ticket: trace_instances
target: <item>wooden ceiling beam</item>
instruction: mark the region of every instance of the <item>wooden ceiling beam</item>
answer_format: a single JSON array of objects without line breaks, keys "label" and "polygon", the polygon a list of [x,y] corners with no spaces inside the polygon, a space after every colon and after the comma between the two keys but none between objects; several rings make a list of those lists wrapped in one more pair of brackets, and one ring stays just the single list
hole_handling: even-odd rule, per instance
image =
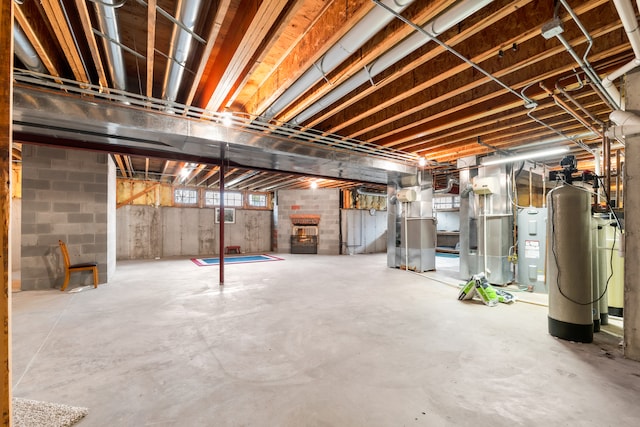
[{"label": "wooden ceiling beam", "polygon": [[[474,90],[471,102],[464,94],[448,99],[444,96],[437,105],[420,110],[414,116],[402,118],[398,117],[393,131],[387,131],[379,134],[374,138],[374,142],[386,146],[394,147],[416,138],[424,138],[431,134],[466,122],[470,122],[480,117],[487,117],[495,115],[519,106],[523,108],[523,101],[503,89],[496,90],[496,86],[485,85]],[[530,76],[518,76],[519,82],[511,87],[516,90],[520,90],[530,84],[549,79],[556,79],[562,75],[571,72],[576,68],[568,54],[567,59],[559,64],[559,58],[551,58],[538,64],[533,64],[523,69]],[[528,91],[527,96],[535,100],[547,97],[539,87],[533,87]],[[613,54],[625,48],[624,46],[614,46],[608,50],[592,55],[596,59]],[[609,33],[610,38],[615,41],[620,41],[619,35],[613,33]]]},{"label": "wooden ceiling beam", "polygon": [[168,160],[164,162],[159,178],[159,181],[162,181],[163,178],[167,177],[168,182],[171,182],[171,178],[172,177],[168,176],[168,172],[167,172],[170,166],[176,162],[174,161]]},{"label": "wooden ceiling beam", "polygon": [[260,53],[254,57],[243,73],[245,77],[240,80],[225,105],[230,105],[231,110],[244,112],[247,100],[253,97],[259,89],[279,68],[282,63],[303,38],[316,19],[330,6],[332,2],[301,0],[290,3],[279,19],[273,30],[263,41],[263,46],[259,48]]},{"label": "wooden ceiling beam", "polygon": [[205,164],[198,164],[196,168],[193,169],[184,181],[183,185],[187,185],[198,176],[207,165]]},{"label": "wooden ceiling beam", "polygon": [[[335,86],[340,84],[354,74],[375,61],[378,57],[414,32],[414,29],[398,20],[393,20],[388,26],[383,35],[378,34],[365,44],[342,65],[326,76],[326,81],[319,82],[299,101],[277,116],[280,121],[289,121],[330,92]],[[427,22],[432,19],[454,3],[452,0],[440,0],[424,4],[416,1],[415,7],[409,7],[404,14],[413,22]],[[309,124],[312,126],[318,122]]]},{"label": "wooden ceiling beam", "polygon": [[265,189],[272,185],[286,180],[291,179],[297,178],[297,176],[289,175],[284,176],[280,173],[275,174],[265,173],[262,180],[253,183],[251,187],[258,189]]},{"label": "wooden ceiling beam", "polygon": [[263,179],[265,174],[272,174],[268,172],[263,172],[251,169],[246,171],[241,175],[233,179],[232,181],[235,181],[234,188],[241,190],[247,189],[252,187],[253,183]]},{"label": "wooden ceiling beam", "polygon": [[272,176],[276,174],[269,172],[259,172],[259,173],[246,179],[239,183],[238,188],[244,190],[251,188],[255,188],[255,184],[261,182],[265,180],[265,176]]},{"label": "wooden ceiling beam", "polygon": [[84,0],[75,0],[75,2],[87,43],[90,51],[94,66],[98,75],[99,85],[104,88],[108,88],[109,84],[107,78],[101,58],[100,53],[96,39],[93,33],[93,29],[86,1]]},{"label": "wooden ceiling beam", "polygon": [[[174,175],[172,184],[175,185],[179,185],[180,183],[182,170],[186,167],[187,163],[188,162],[182,161],[180,161],[175,169],[175,173]],[[163,170],[163,174],[164,176],[164,172]]]},{"label": "wooden ceiling beam", "polygon": [[376,5],[369,0],[337,0],[331,2],[321,15],[312,25],[303,38],[290,52],[253,96],[244,103],[244,110],[250,114],[260,115],[292,84],[308,69],[356,23]]},{"label": "wooden ceiling beam", "polygon": [[195,184],[198,186],[202,185],[204,183],[219,171],[219,166],[212,166],[212,168]]},{"label": "wooden ceiling beam", "polygon": [[[504,150],[511,150],[518,149],[532,143],[542,141],[546,139],[558,137],[558,134],[548,128],[540,127],[536,128],[531,124],[522,124],[519,135],[510,135],[505,131],[503,135],[497,134],[492,134],[489,137],[480,139],[484,143],[480,146],[476,140],[469,140],[461,141],[439,149],[427,155],[427,158],[434,159],[455,155],[463,157],[469,152],[469,146],[472,149],[485,149],[485,151],[479,150],[485,154],[490,151],[489,146]],[[583,132],[584,128],[576,122],[570,122],[566,118],[554,117],[547,122],[556,129],[569,136],[578,134]],[[564,141],[571,146],[570,140]]]},{"label": "wooden ceiling beam", "polygon": [[[452,154],[456,154],[461,157],[467,155],[461,153],[468,153],[469,147],[480,150],[475,154],[480,153],[486,154],[493,151],[489,146],[500,150],[511,151],[519,149],[521,145],[525,145],[553,137],[558,136],[555,132],[545,128],[535,128],[529,127],[524,139],[518,140],[518,145],[515,145],[513,140],[507,135],[503,137],[493,134],[491,138],[481,138],[481,144],[477,140],[466,140],[448,147],[439,150],[432,155],[426,157],[430,159],[435,159]],[[552,123],[555,128],[560,130],[566,135],[570,136],[580,132],[581,128],[579,125],[567,123],[565,120]],[[563,142],[570,146],[572,145],[569,140]]]},{"label": "wooden ceiling beam", "polygon": [[113,154],[113,156],[120,171],[122,176],[125,178],[129,178],[130,177],[127,173],[127,171],[123,161],[122,155],[118,154]]},{"label": "wooden ceiling beam", "polygon": [[242,0],[240,4],[238,12],[234,14],[226,14],[223,25],[229,30],[228,35],[224,40],[224,48],[219,49],[215,54],[208,58],[207,66],[204,72],[205,78],[199,82],[198,96],[195,102],[198,107],[203,108],[207,108],[216,89],[233,58],[250,26],[255,18],[260,6],[260,0]]},{"label": "wooden ceiling beam", "polygon": [[[489,132],[511,126],[521,119],[527,120],[531,123],[534,123],[526,117],[530,110],[519,108],[515,108],[504,112],[497,117],[486,117],[479,120],[461,123],[442,129],[438,132],[432,132],[426,137],[421,137],[411,140],[397,146],[397,148],[404,150],[411,150],[415,152],[419,152],[425,147],[437,147],[440,142],[449,142],[457,138],[472,138],[485,135]],[[535,116],[540,116],[542,111],[543,118],[547,114],[545,111],[555,106],[547,97],[537,98],[538,105]],[[583,105],[588,108],[596,108],[602,105],[602,102],[597,95],[591,94],[588,97],[589,102]],[[584,96],[580,96],[579,99],[584,99]],[[598,114],[604,114],[599,111]]]},{"label": "wooden ceiling beam", "polygon": [[[424,66],[431,71],[448,76],[454,73],[442,72],[460,64],[460,60],[447,53],[446,49],[434,43],[427,42],[423,47],[410,54],[394,66],[378,75],[375,79],[375,85],[366,85],[355,90],[347,97],[332,107],[328,108],[305,124],[305,127],[320,126],[326,128],[325,120],[330,125],[326,133],[336,133],[347,126],[361,120],[353,118],[352,107],[357,102],[393,86],[392,93],[396,96],[407,96],[419,91],[415,86],[417,76],[422,75],[414,70],[418,67]],[[485,37],[484,32],[501,19],[513,13],[514,7],[518,7],[516,14],[520,13],[520,9],[533,0],[521,0],[516,5],[510,4],[497,10],[474,25],[468,26],[460,31],[456,28],[447,31],[438,37],[446,42],[449,46],[456,47],[465,41],[482,32],[482,36],[478,38],[479,47],[473,51],[482,50],[496,52],[495,45],[496,39],[489,36]],[[454,65],[444,66],[435,66],[430,62],[442,54]],[[407,81],[402,89],[397,89],[398,79],[403,79]],[[379,94],[370,106],[376,106],[376,102],[387,99]],[[515,34],[522,34],[522,31],[515,30]],[[371,113],[381,110],[378,106]]]},{"label": "wooden ceiling beam", "polygon": [[[145,92],[147,97],[153,97],[154,68],[155,58],[156,21],[157,14],[156,10],[157,0],[148,0],[147,9],[147,34],[146,71],[146,79]],[[84,0],[75,0],[79,2]]]},{"label": "wooden ceiling beam", "polygon": [[27,2],[15,5],[15,18],[49,73],[55,77],[61,77],[63,65],[55,53],[57,50],[53,41],[49,37],[45,36],[46,32],[45,26],[33,2]]},{"label": "wooden ceiling beam", "polygon": [[264,53],[264,42],[269,39],[268,35],[279,18],[281,11],[287,10],[288,0],[265,0],[259,3],[259,7],[249,27],[251,31],[245,33],[222,75],[207,104],[207,109],[211,111],[222,111],[230,98],[238,87],[240,81],[246,78],[247,66],[251,66],[257,62]]},{"label": "wooden ceiling beam", "polygon": [[89,78],[84,67],[80,52],[79,52],[75,43],[71,28],[69,28],[65,15],[64,7],[62,3],[56,0],[41,0],[41,4],[52,27],[58,41],[67,60],[76,81],[84,83],[89,83]]},{"label": "wooden ceiling beam", "polygon": [[[502,132],[513,132],[513,136],[518,133],[514,129],[526,126],[537,128],[540,127],[527,117],[527,112],[517,109],[507,114],[502,118],[499,123],[492,119],[479,121],[469,126],[465,126],[461,128],[456,128],[433,137],[426,141],[420,141],[420,145],[412,145],[412,151],[421,155],[428,155],[434,151],[451,147],[458,143],[462,143],[466,141],[473,140],[486,135],[502,135]],[[558,116],[557,110],[553,111],[548,111],[553,104],[548,103],[539,106],[537,112],[534,116],[538,119],[544,122]],[[599,99],[590,104],[583,105],[587,108],[593,110],[598,109],[594,114],[602,114],[608,111]]]},{"label": "wooden ceiling beam", "polygon": [[223,25],[225,18],[229,12],[231,4],[231,0],[221,0],[217,6],[216,12],[209,30],[206,43],[203,54],[198,63],[197,69],[193,80],[190,86],[185,103],[187,105],[192,105],[198,88],[204,75],[207,64],[218,39],[220,36],[220,31]]},{"label": "wooden ceiling beam", "polygon": [[[498,86],[487,77],[481,75],[467,64],[450,55],[443,55],[435,65],[432,61],[415,71],[417,75],[426,76],[425,81],[417,85],[412,79],[402,84],[406,91],[397,88],[388,94],[379,91],[365,103],[380,106],[370,112],[358,111],[354,108],[348,111],[353,118],[349,120],[343,115],[339,118],[352,126],[348,127],[340,126],[344,134],[352,138],[359,138],[372,142],[383,140],[385,133],[380,133],[380,127],[394,123],[394,131],[402,118],[406,123],[416,120],[414,113],[419,113],[427,107],[436,105],[444,112],[444,101],[457,95],[468,94],[461,99],[470,99],[473,104],[480,96],[478,88],[486,84],[481,93],[503,93],[507,91]],[[532,73],[541,72],[542,67],[547,72],[555,67],[567,67],[576,68],[575,64],[559,43],[549,48],[546,40],[540,36],[521,43],[518,51],[509,53],[508,58],[497,57],[497,48],[485,45],[486,50],[481,54],[471,59],[474,63],[478,63],[486,70],[513,88],[517,89],[526,86],[520,82],[531,78]],[[607,43],[620,43],[619,35],[611,35],[621,29],[617,23],[603,28],[593,34],[593,38],[608,38]],[[576,31],[575,37],[569,40],[574,47],[586,43],[586,39]],[[488,34],[487,39],[496,40],[497,34]],[[532,32],[519,27],[517,31]],[[375,139],[369,138],[373,133],[377,134]],[[561,61],[554,57],[558,55],[562,57]],[[535,32],[539,34],[539,28],[535,27]],[[534,56],[529,52],[540,52]]]},{"label": "wooden ceiling beam", "polygon": [[131,158],[131,156],[125,156],[124,158],[125,162],[125,166],[127,167],[130,176],[133,177],[135,176],[135,170],[132,163]]},{"label": "wooden ceiling beam", "polygon": [[[344,133],[356,138],[372,129],[360,123],[364,118],[405,100],[439,84],[443,81],[455,77],[457,81],[464,81],[458,74],[466,71],[472,80],[477,73],[471,66],[448,52],[443,47],[435,46],[425,54],[410,62],[391,75],[382,75],[380,84],[360,91],[339,107],[343,111],[336,118],[337,123],[327,130],[331,133],[338,133],[346,128]],[[480,52],[469,59],[478,64],[496,55],[500,48],[496,46],[500,40],[506,39],[511,43],[522,43],[534,37],[533,33],[539,34],[539,28],[531,29],[527,20],[521,18],[530,10],[524,7],[531,0],[522,1],[517,13],[512,13],[512,5],[508,6],[493,15],[488,19],[460,34],[452,36],[446,43],[457,49],[469,49],[465,46],[457,46],[469,39],[468,45],[473,45],[473,52]],[[344,110],[356,102],[368,98],[376,97],[372,101],[373,108],[369,110]],[[494,35],[495,22],[504,17],[506,22],[505,29]],[[360,129],[355,132],[349,127],[359,123]],[[312,126],[319,123],[320,117],[309,124]],[[420,76],[420,82],[416,85],[416,76]]]}]

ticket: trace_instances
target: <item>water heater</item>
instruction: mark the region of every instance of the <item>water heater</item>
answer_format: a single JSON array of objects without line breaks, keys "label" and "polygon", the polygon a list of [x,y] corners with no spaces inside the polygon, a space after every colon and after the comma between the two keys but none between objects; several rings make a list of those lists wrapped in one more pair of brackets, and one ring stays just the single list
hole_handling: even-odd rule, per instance
[{"label": "water heater", "polygon": [[550,191],[547,196],[548,215],[547,228],[548,243],[546,254],[547,273],[546,278],[546,285],[549,295],[549,308],[548,321],[549,333],[553,336],[568,340],[587,343],[593,341],[592,286],[591,204],[591,195],[587,190],[568,184],[564,184]]}]

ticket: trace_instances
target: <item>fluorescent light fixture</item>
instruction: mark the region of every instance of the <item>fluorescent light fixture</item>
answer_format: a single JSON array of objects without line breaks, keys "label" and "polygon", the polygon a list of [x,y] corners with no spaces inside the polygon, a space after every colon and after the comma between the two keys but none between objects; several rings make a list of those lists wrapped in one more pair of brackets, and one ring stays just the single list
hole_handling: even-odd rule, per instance
[{"label": "fluorescent light fixture", "polygon": [[562,21],[557,17],[552,20],[542,25],[541,32],[542,36],[546,39],[550,39],[564,32],[564,30]]},{"label": "fluorescent light fixture", "polygon": [[526,152],[512,156],[509,156],[492,159],[484,160],[480,163],[484,166],[507,163],[538,158],[551,156],[565,153],[570,150],[566,147],[559,147],[551,149],[542,150],[530,152]]}]

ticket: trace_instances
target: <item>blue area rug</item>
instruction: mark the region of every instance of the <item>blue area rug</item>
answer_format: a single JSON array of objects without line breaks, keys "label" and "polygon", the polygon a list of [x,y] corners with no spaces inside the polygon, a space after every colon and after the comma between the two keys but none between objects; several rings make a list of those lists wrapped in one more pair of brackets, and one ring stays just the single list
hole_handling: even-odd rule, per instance
[{"label": "blue area rug", "polygon": [[459,254],[447,253],[442,253],[438,252],[437,251],[436,256],[440,257],[451,258],[458,258],[459,256]]},{"label": "blue area rug", "polygon": [[[283,260],[282,258],[264,254],[260,255],[232,256],[225,256],[224,261],[225,265],[228,264],[251,263],[256,262],[263,262]],[[219,265],[220,261],[220,258],[194,258],[190,259],[198,266],[202,266]]]}]

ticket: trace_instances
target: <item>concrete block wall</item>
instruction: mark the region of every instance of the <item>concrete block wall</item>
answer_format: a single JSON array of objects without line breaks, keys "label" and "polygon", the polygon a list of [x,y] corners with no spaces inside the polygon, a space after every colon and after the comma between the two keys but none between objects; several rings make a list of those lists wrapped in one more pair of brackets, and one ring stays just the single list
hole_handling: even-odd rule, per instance
[{"label": "concrete block wall", "polygon": [[[72,263],[98,262],[100,284],[108,280],[107,261],[107,231],[108,211],[107,207],[108,169],[108,154],[32,145],[23,145],[22,162],[23,172],[22,189],[21,244],[21,289],[26,290],[57,288],[61,286],[64,276],[63,262],[57,240],[66,241]],[[72,274],[69,287],[93,283],[91,271]]]},{"label": "concrete block wall", "polygon": [[[152,207],[154,206],[126,205],[117,210],[117,259],[152,259],[158,257],[189,256],[210,256],[219,254],[219,224],[214,222],[214,209],[206,208]],[[266,210],[247,210],[235,209],[235,223],[225,223],[225,239],[224,246],[240,246],[243,253],[271,252],[272,211]]]},{"label": "concrete block wall", "polygon": [[277,244],[278,252],[286,253],[291,251],[290,237],[292,232],[291,214],[303,214],[320,215],[318,246],[318,254],[331,255],[340,254],[340,193],[338,189],[306,189],[304,190],[278,190],[276,199],[278,204],[277,233]]}]

